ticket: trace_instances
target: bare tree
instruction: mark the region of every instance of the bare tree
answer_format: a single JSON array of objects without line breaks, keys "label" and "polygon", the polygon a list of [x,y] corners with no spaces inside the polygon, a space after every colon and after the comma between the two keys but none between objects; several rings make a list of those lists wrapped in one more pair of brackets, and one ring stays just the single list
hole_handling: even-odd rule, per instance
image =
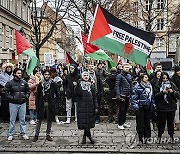
[{"label": "bare tree", "polygon": [[[43,5],[40,7],[38,7],[38,3],[41,1],[36,0],[32,0],[31,20],[32,22],[32,32],[31,41],[32,41],[36,51],[37,58],[39,59],[39,55],[40,49],[48,40],[53,34],[54,30],[55,30],[57,29],[56,25],[63,19],[67,11],[67,9],[69,6],[69,2],[65,0],[41,0],[42,3],[43,1]],[[48,26],[46,30],[46,33],[43,33],[43,26],[45,20],[48,25]],[[61,31],[60,29],[59,31]]]}]

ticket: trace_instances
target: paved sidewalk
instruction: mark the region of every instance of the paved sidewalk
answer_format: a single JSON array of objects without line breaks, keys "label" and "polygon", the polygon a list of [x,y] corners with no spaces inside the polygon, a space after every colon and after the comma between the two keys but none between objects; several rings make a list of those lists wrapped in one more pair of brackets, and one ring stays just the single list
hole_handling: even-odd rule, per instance
[{"label": "paved sidewalk", "polygon": [[[75,122],[68,124],[58,125],[55,123],[53,123],[52,132],[53,141],[51,142],[47,141],[45,138],[46,125],[44,122],[42,125],[41,131],[39,139],[36,143],[32,142],[34,135],[34,131],[35,127],[27,123],[27,135],[31,138],[28,140],[23,140],[19,134],[19,126],[20,125],[16,124],[16,133],[12,141],[7,141],[8,125],[9,124],[3,123],[0,124],[0,153],[5,152],[10,153],[14,152],[18,153],[22,152],[23,153],[37,153],[35,152],[44,153],[56,152],[69,153],[180,153],[180,131],[176,131],[175,134],[176,141],[174,144],[168,143],[162,143],[160,144],[156,143],[148,144],[140,146],[137,146],[137,137],[135,129],[135,120],[130,120],[129,123],[132,127],[123,131],[117,128],[117,124],[112,124],[101,122],[103,123],[97,124],[95,128],[91,130],[94,138],[96,142],[93,146],[90,142],[84,145],[81,144],[82,136],[83,132],[77,129],[77,126]],[[156,137],[158,132],[152,131],[152,137]],[[166,131],[164,134],[164,139],[168,139],[169,136]]]}]

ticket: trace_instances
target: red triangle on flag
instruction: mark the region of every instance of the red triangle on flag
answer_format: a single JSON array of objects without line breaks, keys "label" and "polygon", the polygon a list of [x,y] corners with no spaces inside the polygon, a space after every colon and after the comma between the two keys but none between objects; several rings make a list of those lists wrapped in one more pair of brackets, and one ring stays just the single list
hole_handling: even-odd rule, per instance
[{"label": "red triangle on flag", "polygon": [[111,30],[107,21],[99,5],[98,5],[96,9],[96,12],[94,21],[91,31],[88,42],[89,43],[93,42],[93,41],[98,39],[108,34],[112,33],[112,30]]},{"label": "red triangle on flag", "polygon": [[69,63],[69,59],[67,53],[66,54],[66,65],[67,65],[71,64]]},{"label": "red triangle on flag", "polygon": [[82,32],[81,33],[82,41],[84,49],[84,54],[90,54],[96,52],[98,50],[100,49],[96,46],[89,43],[87,43],[87,39],[86,35]]},{"label": "red triangle on flag", "polygon": [[148,59],[146,66],[147,71],[148,70],[152,70],[152,68],[150,60]]},{"label": "red triangle on flag", "polygon": [[20,54],[24,51],[30,48],[31,48],[31,46],[28,42],[25,37],[20,34],[17,30],[15,30],[16,44],[16,49],[18,56]]}]

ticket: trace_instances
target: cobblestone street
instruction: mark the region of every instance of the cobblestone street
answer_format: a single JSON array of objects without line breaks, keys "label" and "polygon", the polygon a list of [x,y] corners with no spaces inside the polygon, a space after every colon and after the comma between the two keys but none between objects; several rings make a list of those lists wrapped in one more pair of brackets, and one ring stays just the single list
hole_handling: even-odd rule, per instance
[{"label": "cobblestone street", "polygon": [[[38,152],[43,152],[51,153],[49,152],[80,153],[154,153],[180,153],[180,142],[179,140],[180,134],[177,130],[175,133],[176,142],[174,144],[166,143],[156,144],[158,143],[146,144],[141,146],[137,146],[137,137],[135,129],[135,120],[130,120],[128,124],[131,124],[131,128],[123,131],[117,128],[117,124],[101,123],[96,125],[95,129],[92,129],[92,134],[96,142],[93,146],[90,142],[84,145],[81,144],[82,136],[82,131],[78,130],[75,122],[68,124],[58,125],[55,123],[53,123],[52,132],[53,141],[51,142],[47,141],[45,138],[46,125],[47,124],[43,123],[39,140],[35,143],[32,142],[32,138],[34,137],[34,130],[35,126],[27,124],[27,134],[31,138],[28,140],[23,140],[19,134],[19,125],[16,124],[16,133],[12,141],[8,141],[7,138],[8,124],[1,123],[0,136],[0,153],[5,152],[11,153],[12,151],[17,153],[22,152],[22,153],[27,152],[33,153]],[[152,131],[152,136],[156,138],[157,132]],[[168,137],[167,131],[165,132],[164,137]]]}]

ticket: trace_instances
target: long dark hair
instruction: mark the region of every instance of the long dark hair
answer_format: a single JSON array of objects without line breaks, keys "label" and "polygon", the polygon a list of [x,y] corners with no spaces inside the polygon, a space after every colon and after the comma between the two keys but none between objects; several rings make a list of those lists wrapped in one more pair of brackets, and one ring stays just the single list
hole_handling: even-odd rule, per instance
[{"label": "long dark hair", "polygon": [[167,72],[163,72],[162,71],[161,76],[159,80],[161,84],[163,80],[163,77],[165,74],[170,82],[170,78],[168,73]]}]

